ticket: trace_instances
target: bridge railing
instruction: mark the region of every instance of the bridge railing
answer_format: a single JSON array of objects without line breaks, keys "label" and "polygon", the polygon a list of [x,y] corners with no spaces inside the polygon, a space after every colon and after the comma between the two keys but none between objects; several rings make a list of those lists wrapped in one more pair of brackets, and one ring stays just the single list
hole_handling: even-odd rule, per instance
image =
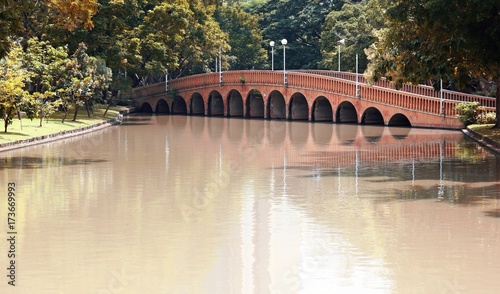
[{"label": "bridge railing", "polygon": [[[394,89],[360,83],[359,86],[359,98],[377,103],[390,105],[408,109],[416,110],[429,113],[438,114],[455,115],[454,105],[456,102],[445,101],[441,102],[438,98],[400,91]],[[291,72],[289,75],[289,82],[290,86],[305,88],[312,88],[318,90],[352,97],[356,97],[356,83],[350,79],[345,79],[331,78],[335,75],[326,75],[320,76],[315,74],[311,74],[303,72]]]},{"label": "bridge railing", "polygon": [[[464,102],[479,102],[480,105],[487,108],[492,108],[489,110],[494,110],[496,103],[496,99],[492,97],[481,96],[477,95],[469,94],[448,90],[443,90],[443,99],[448,100]],[[424,85],[415,85],[407,83],[403,85],[400,91],[431,97],[440,98],[440,91],[436,91],[433,87]],[[324,70],[297,70],[296,72],[308,73],[353,81],[356,81],[356,74],[348,72],[340,72]],[[395,90],[394,84],[386,79],[383,79],[373,84],[373,86],[376,86]],[[368,84],[366,79],[362,74],[358,74],[358,82],[362,84]]]}]

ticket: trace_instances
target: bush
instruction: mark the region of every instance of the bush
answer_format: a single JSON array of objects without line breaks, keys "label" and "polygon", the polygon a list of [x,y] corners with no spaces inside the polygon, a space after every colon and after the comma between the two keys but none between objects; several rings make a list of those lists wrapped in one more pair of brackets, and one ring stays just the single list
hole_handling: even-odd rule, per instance
[{"label": "bush", "polygon": [[483,112],[477,116],[477,123],[480,124],[495,124],[496,122],[496,114],[492,112]]},{"label": "bush", "polygon": [[476,123],[478,117],[479,103],[477,102],[461,102],[455,106],[455,108],[458,112],[457,116],[460,121],[466,126]]}]

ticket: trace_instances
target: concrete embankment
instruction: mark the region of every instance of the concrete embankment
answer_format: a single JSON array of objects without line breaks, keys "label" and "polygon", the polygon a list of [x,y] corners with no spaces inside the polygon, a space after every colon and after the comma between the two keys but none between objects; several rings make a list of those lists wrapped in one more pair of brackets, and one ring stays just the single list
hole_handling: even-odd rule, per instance
[{"label": "concrete embankment", "polygon": [[56,133],[39,136],[23,140],[18,140],[11,142],[4,143],[0,143],[0,152],[31,146],[39,144],[51,142],[80,135],[85,134],[105,128],[114,125],[121,124],[124,115],[135,112],[135,108],[128,108],[120,111],[117,117],[104,121],[84,127],[71,130],[62,131]]},{"label": "concrete embankment", "polygon": [[492,152],[498,155],[500,155],[500,143],[496,141],[482,135],[468,128],[464,129],[463,130],[464,134],[471,138],[477,142],[481,145],[488,149]]}]

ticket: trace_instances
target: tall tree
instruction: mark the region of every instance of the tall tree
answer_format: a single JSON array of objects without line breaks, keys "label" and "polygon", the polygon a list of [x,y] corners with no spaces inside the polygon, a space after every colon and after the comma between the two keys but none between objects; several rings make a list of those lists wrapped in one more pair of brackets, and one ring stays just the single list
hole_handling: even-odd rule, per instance
[{"label": "tall tree", "polygon": [[178,77],[190,74],[194,74],[203,72],[207,72],[215,57],[218,56],[220,51],[224,54],[229,51],[228,39],[228,35],[222,31],[214,16],[219,1],[215,1],[189,0],[190,9],[193,13],[191,18],[189,18],[188,26],[180,46],[180,52],[178,62],[178,66],[172,73],[172,77]]},{"label": "tall tree", "polygon": [[69,61],[68,56],[68,51],[67,47],[61,47],[55,48],[47,41],[40,41],[36,38],[30,38],[28,42],[23,58],[24,67],[29,70],[28,88],[32,95],[33,102],[32,105],[37,111],[31,111],[27,112],[30,119],[37,115],[40,117],[40,126],[42,126],[43,119],[57,109],[59,102],[56,98],[58,90],[62,89],[67,83],[67,65]]},{"label": "tall tree", "polygon": [[[404,82],[418,83],[430,79],[451,81],[460,87],[473,77],[486,79],[495,81],[497,85],[497,114],[500,113],[500,64],[500,2],[496,0],[400,0],[395,2],[387,9],[386,16],[388,21],[387,28],[379,31],[379,42],[367,51],[369,56],[370,62],[368,73],[376,79],[385,76],[400,85]],[[498,119],[496,127],[500,127]]]},{"label": "tall tree", "polygon": [[267,60],[267,52],[262,47],[262,33],[258,25],[258,17],[245,12],[239,4],[235,5],[226,5],[219,6],[215,15],[218,22],[223,32],[228,33],[230,50],[227,54],[228,55],[229,63],[231,69],[245,69],[262,68],[265,64]]},{"label": "tall tree", "polygon": [[[278,46],[281,46],[280,40],[287,39],[288,43],[286,46],[286,67],[292,69],[317,68],[322,59],[320,48],[320,41],[322,28],[326,15],[333,10],[340,10],[344,1],[338,0],[313,0],[309,1],[295,0],[269,0],[261,5],[256,11],[263,15],[260,24],[263,31],[263,35],[268,47],[269,41],[275,41]],[[276,58],[276,67],[283,67],[282,58]],[[277,56],[281,54],[278,49]]]},{"label": "tall tree", "polygon": [[13,37],[28,36],[42,36],[42,30],[46,27],[58,26],[68,31],[72,31],[79,27],[83,27],[87,29],[93,28],[92,16],[98,11],[98,0],[40,0],[36,1],[28,0],[0,0],[0,58],[6,55],[10,47],[9,38]]},{"label": "tall tree", "polygon": [[92,103],[95,96],[108,87],[112,76],[111,69],[107,68],[104,60],[89,56],[86,51],[86,45],[82,42],[79,47],[72,56],[71,59],[68,71],[71,79],[71,86],[70,96],[75,110],[74,113],[73,121],[76,120],[79,109],[82,104],[84,105],[90,118],[90,113],[89,108]]},{"label": "tall tree", "polygon": [[14,43],[8,46],[13,48],[5,58],[0,59],[0,116],[4,122],[4,132],[7,132],[9,126],[12,122],[13,117],[22,109],[24,101],[29,94],[24,88],[26,80],[28,79],[28,73],[23,66],[23,63],[21,58],[23,54],[22,46],[17,42],[12,42]]},{"label": "tall tree", "polygon": [[[341,46],[341,71],[355,71],[355,67],[356,53],[359,57],[359,71],[364,72],[367,66],[368,61],[364,50],[374,43],[376,39],[374,31],[383,27],[384,21],[382,14],[382,7],[379,0],[368,0],[357,3],[345,3],[340,11],[335,10],[329,13],[326,17],[321,36],[321,51],[323,58],[322,63],[322,67],[334,70],[338,70],[339,45]],[[339,43],[343,39],[343,44]]]}]

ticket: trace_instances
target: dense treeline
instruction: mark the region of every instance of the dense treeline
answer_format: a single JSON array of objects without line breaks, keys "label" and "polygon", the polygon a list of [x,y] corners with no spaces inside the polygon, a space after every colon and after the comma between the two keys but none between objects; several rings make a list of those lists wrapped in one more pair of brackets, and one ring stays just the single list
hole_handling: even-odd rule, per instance
[{"label": "dense treeline", "polygon": [[245,1],[229,0],[25,0],[12,1],[3,0],[0,12],[0,100],[0,112],[7,126],[16,112],[25,111],[29,117],[43,118],[59,107],[68,113],[70,108],[76,112],[83,105],[87,110],[94,99],[111,99],[127,88],[153,83],[164,79],[166,71],[173,78],[216,70],[215,61],[220,55],[223,69],[270,69],[270,40],[275,42],[275,68],[282,68],[282,53],[280,40],[287,39],[287,69],[317,68],[338,70],[339,48],[341,52],[341,71],[355,71],[355,56],[359,55],[359,70],[375,80],[384,76],[399,85],[404,82],[431,83],[441,80],[449,87],[463,89],[481,84],[483,89],[492,91],[500,82],[500,3],[496,0],[400,0],[396,1],[382,0],[249,0]]}]

